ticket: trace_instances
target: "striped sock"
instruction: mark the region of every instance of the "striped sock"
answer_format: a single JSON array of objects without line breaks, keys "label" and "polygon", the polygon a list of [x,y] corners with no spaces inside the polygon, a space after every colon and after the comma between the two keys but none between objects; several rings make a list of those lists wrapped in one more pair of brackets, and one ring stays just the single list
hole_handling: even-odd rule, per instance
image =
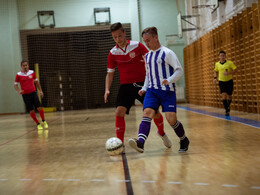
[{"label": "striped sock", "polygon": [[182,122],[176,121],[177,122],[173,125],[172,126],[172,127],[174,130],[177,136],[182,140],[186,137],[185,134],[185,132],[182,124],[180,123]]},{"label": "striped sock", "polygon": [[148,137],[150,130],[151,125],[151,121],[152,119],[147,117],[143,117],[142,121],[139,127],[138,141],[139,140],[143,145]]}]

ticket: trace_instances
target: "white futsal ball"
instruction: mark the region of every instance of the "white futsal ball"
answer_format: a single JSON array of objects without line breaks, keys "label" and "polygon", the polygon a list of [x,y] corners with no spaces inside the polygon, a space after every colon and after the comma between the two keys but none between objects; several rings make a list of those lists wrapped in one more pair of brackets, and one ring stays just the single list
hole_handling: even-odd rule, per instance
[{"label": "white futsal ball", "polygon": [[114,137],[111,138],[106,141],[106,149],[109,155],[113,156],[116,155],[120,155],[118,154],[122,153],[123,149],[123,145],[122,141],[118,138]]}]

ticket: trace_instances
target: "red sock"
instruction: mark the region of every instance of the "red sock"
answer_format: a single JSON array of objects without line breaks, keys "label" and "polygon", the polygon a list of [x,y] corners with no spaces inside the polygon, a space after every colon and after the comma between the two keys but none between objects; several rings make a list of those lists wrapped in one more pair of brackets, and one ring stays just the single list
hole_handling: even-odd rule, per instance
[{"label": "red sock", "polygon": [[42,120],[43,122],[45,120],[44,113],[43,109],[39,110],[38,111]]},{"label": "red sock", "polygon": [[124,140],[125,126],[125,121],[124,117],[118,116],[116,116],[115,126],[116,128],[116,132],[117,138],[119,138],[124,144]]},{"label": "red sock", "polygon": [[159,135],[164,136],[165,133],[164,130],[163,116],[161,114],[159,118],[154,118],[154,122],[156,125],[158,129],[158,133]]},{"label": "red sock", "polygon": [[39,122],[37,119],[35,112],[30,112],[31,119],[32,118],[35,122],[37,125]]}]

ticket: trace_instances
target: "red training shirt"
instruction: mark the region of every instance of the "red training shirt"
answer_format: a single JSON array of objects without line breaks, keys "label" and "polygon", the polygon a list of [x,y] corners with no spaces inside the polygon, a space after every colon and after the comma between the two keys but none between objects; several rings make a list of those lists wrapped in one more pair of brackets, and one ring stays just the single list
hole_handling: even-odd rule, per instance
[{"label": "red training shirt", "polygon": [[127,44],[125,48],[121,48],[117,45],[111,49],[109,55],[108,54],[107,67],[107,72],[114,72],[115,70],[116,65],[117,67],[119,72],[120,78],[120,83],[122,84],[126,84],[140,82],[144,82],[146,74],[145,65],[144,60],[143,62],[143,57],[148,51],[146,47],[141,43],[136,41],[128,40],[127,39]]},{"label": "red training shirt", "polygon": [[29,70],[29,71],[25,73],[21,71],[17,73],[15,80],[15,83],[13,84],[17,84],[20,83],[21,89],[25,92],[22,94],[29,94],[35,91],[36,91],[35,84],[34,86],[34,81],[38,80],[37,79],[34,71],[33,70]]}]

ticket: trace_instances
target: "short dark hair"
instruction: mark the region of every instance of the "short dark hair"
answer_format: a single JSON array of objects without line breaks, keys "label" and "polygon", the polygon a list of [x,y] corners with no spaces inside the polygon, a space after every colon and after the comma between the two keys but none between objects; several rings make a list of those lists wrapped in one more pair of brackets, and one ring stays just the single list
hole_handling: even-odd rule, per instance
[{"label": "short dark hair", "polygon": [[222,51],[219,52],[220,55],[222,53],[226,55],[226,52],[222,50]]},{"label": "short dark hair", "polygon": [[110,32],[113,32],[120,29],[122,32],[126,32],[125,31],[121,23],[119,22],[115,23],[110,26]]},{"label": "short dark hair", "polygon": [[28,60],[24,59],[21,61],[21,67],[23,63],[26,62],[28,63]]},{"label": "short dark hair", "polygon": [[154,36],[158,35],[157,28],[155,27],[147,27],[149,28],[145,28],[142,32],[142,36],[145,34],[149,34],[153,36]]}]

